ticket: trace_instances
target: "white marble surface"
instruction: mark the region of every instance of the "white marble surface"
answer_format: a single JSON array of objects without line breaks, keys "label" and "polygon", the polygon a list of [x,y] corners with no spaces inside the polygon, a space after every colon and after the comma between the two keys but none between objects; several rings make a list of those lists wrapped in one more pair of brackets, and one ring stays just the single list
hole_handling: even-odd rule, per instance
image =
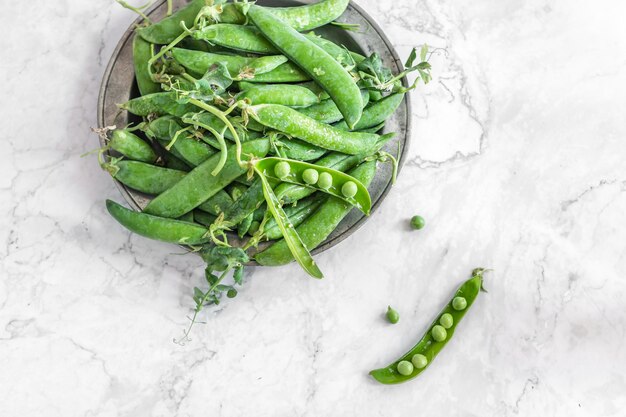
[{"label": "white marble surface", "polygon": [[[0,162],[0,416],[8,416],[386,416],[626,416],[626,126],[623,119],[626,106],[626,6],[620,1],[513,0],[460,2],[431,0],[357,1],[380,22],[402,54],[423,41],[448,51],[434,59],[434,83],[413,93],[415,129],[410,157],[396,187],[378,213],[355,235],[318,259],[328,278],[320,282],[309,279],[295,266],[251,271],[238,298],[208,312],[185,347],[176,344],[191,307],[190,289],[201,280],[202,265],[196,257],[174,255],[176,248],[127,234],[105,214],[104,198],[122,199],[108,176],[98,168],[94,157],[79,157],[98,143],[88,129],[95,124],[96,99],[101,76],[114,45],[134,17],[111,1],[6,2],[0,17],[3,34]],[[385,364],[413,344],[460,281],[476,266],[489,266],[497,271],[488,277],[489,293],[480,299],[440,358],[420,379],[401,386],[385,387],[372,382],[365,373],[372,367]],[[405,221],[415,212],[424,215],[429,225],[421,232],[408,232]],[[389,302],[402,313],[397,326],[386,325],[381,316]]]}]

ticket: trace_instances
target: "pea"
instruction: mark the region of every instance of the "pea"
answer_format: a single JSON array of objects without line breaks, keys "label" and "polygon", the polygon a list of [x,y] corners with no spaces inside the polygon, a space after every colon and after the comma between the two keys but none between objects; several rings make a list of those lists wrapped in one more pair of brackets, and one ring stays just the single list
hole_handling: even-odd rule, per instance
[{"label": "pea", "polygon": [[350,198],[354,197],[357,193],[357,184],[352,181],[348,181],[343,185],[341,190],[343,195],[348,198]]},{"label": "pea", "polygon": [[425,226],[425,222],[424,218],[418,215],[412,217],[410,223],[412,228],[416,230],[420,230],[421,229]]},{"label": "pea", "polygon": [[452,301],[452,306],[455,310],[460,311],[464,310],[467,306],[467,300],[463,297],[455,297]]},{"label": "pea", "polygon": [[234,298],[238,295],[238,291],[234,288],[232,288],[227,291],[227,297],[230,298]]},{"label": "pea", "polygon": [[317,184],[321,189],[327,189],[331,187],[333,182],[332,177],[329,173],[324,172],[319,175],[319,178]]},{"label": "pea", "polygon": [[416,354],[412,356],[411,361],[413,365],[416,369],[422,369],[426,367],[428,363],[428,359],[424,355],[420,354]]},{"label": "pea", "polygon": [[388,309],[386,315],[387,318],[390,323],[395,324],[399,321],[399,313],[394,309],[390,306],[388,306]]},{"label": "pea", "polygon": [[318,182],[319,176],[319,174],[317,170],[310,168],[303,171],[302,178],[303,182],[307,184],[312,185]]},{"label": "pea", "polygon": [[282,179],[283,178],[287,177],[290,173],[291,172],[291,168],[288,162],[282,161],[276,164],[274,168],[274,172],[277,177]]},{"label": "pea", "polygon": [[412,363],[408,361],[404,360],[399,362],[397,366],[397,370],[401,375],[406,376],[411,375],[414,369],[414,367]]},{"label": "pea", "polygon": [[440,325],[444,327],[445,329],[449,329],[453,326],[454,322],[452,314],[446,313],[441,316],[441,317],[439,321]]},{"label": "pea", "polygon": [[435,325],[431,330],[431,334],[434,340],[438,342],[442,342],[446,340],[447,334],[446,330],[443,326],[439,325]]}]

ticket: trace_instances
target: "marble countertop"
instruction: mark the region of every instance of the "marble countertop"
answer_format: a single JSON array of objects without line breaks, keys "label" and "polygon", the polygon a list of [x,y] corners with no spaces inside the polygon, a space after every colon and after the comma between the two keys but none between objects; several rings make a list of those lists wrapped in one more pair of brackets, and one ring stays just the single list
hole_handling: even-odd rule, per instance
[{"label": "marble countertop", "polygon": [[[193,256],[179,256],[176,246],[152,242],[124,231],[105,213],[105,198],[122,199],[110,178],[86,152],[97,147],[97,139],[88,129],[95,124],[98,88],[108,57],[134,16],[110,0],[9,3],[3,6],[0,22],[3,32],[0,163],[0,415],[5,416],[371,416],[624,416],[626,412],[626,131],[626,31],[623,21],[626,5],[616,0],[597,3],[579,0],[520,0],[459,2],[430,0],[356,1],[377,19],[402,55],[423,42],[442,49],[433,59],[434,82],[413,92],[415,128],[409,157],[397,185],[382,206],[357,234],[317,258],[327,277],[322,282],[309,279],[294,265],[276,269],[250,269],[239,298],[208,310],[184,347],[172,342],[181,335],[192,305],[190,291],[202,278],[202,262]],[[398,386],[380,386],[367,377],[367,370],[390,361],[410,347],[457,286],[476,265],[494,268],[486,283],[489,293],[481,297],[433,366],[417,380]],[[409,232],[406,219],[417,212],[428,220],[421,232]],[[393,327],[381,317],[389,303],[401,312],[401,321]]]}]

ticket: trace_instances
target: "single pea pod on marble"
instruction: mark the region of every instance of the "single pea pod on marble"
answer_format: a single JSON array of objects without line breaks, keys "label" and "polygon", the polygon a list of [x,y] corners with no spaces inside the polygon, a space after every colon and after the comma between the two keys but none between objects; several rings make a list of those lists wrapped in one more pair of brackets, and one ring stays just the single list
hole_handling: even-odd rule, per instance
[{"label": "single pea pod on marble", "polygon": [[[294,229],[308,249],[312,250],[321,244],[336,228],[339,224],[350,212],[354,207],[340,198],[329,196],[325,202],[310,216],[299,226]],[[294,261],[294,256],[289,247],[288,242],[283,239],[278,241],[263,251],[255,255],[255,259],[260,265],[269,266],[273,266],[284,265]],[[376,174],[376,161],[368,161],[351,170],[349,174],[358,180],[363,184],[369,185]]]},{"label": "single pea pod on marble", "polygon": [[366,186],[357,179],[343,172],[326,167],[299,161],[273,157],[260,159],[256,164],[256,168],[268,178],[284,182],[306,186],[315,190],[323,192],[347,202],[369,216],[371,208],[371,198]]},{"label": "single pea pod on marble", "polygon": [[372,370],[369,374],[381,384],[399,384],[415,378],[428,368],[432,362],[451,339],[458,325],[478,296],[483,289],[483,274],[486,270],[482,268],[477,268],[472,271],[472,277],[463,283],[456,292],[454,296],[429,327],[427,332],[415,346],[401,357],[384,368]]}]

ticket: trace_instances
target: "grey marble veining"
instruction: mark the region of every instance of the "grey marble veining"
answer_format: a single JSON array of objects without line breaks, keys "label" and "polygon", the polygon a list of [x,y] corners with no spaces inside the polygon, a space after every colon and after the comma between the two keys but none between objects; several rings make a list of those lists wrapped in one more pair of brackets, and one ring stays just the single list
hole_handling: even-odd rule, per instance
[{"label": "grey marble veining", "polygon": [[[600,2],[537,0],[476,1],[472,2],[362,0],[357,2],[376,18],[403,56],[423,41],[440,50],[433,58],[433,82],[414,91],[414,136],[406,166],[396,186],[378,212],[355,235],[317,258],[327,277],[323,281],[308,280],[297,266],[250,270],[239,298],[209,310],[184,347],[171,342],[180,336],[192,306],[190,291],[201,279],[202,263],[173,247],[130,235],[107,217],[104,198],[121,199],[110,178],[98,168],[94,157],[80,157],[98,144],[92,133],[100,77],[116,42],[134,16],[113,2],[67,0],[53,3],[9,2],[0,15],[0,27],[5,28],[1,66],[3,76],[0,182],[0,416],[305,416],[338,415],[395,416],[417,415],[476,416],[623,416],[626,412],[626,276],[626,128],[622,119],[626,101],[626,32],[622,20],[626,8],[616,0]],[[420,379],[401,386],[384,387],[367,378],[368,369],[385,364],[410,347],[456,287],[476,265],[496,269],[487,279],[488,293],[477,302],[448,347]],[[405,223],[416,212],[427,218],[426,229],[410,232]],[[401,321],[393,327],[381,319],[388,303],[401,313]]]}]

